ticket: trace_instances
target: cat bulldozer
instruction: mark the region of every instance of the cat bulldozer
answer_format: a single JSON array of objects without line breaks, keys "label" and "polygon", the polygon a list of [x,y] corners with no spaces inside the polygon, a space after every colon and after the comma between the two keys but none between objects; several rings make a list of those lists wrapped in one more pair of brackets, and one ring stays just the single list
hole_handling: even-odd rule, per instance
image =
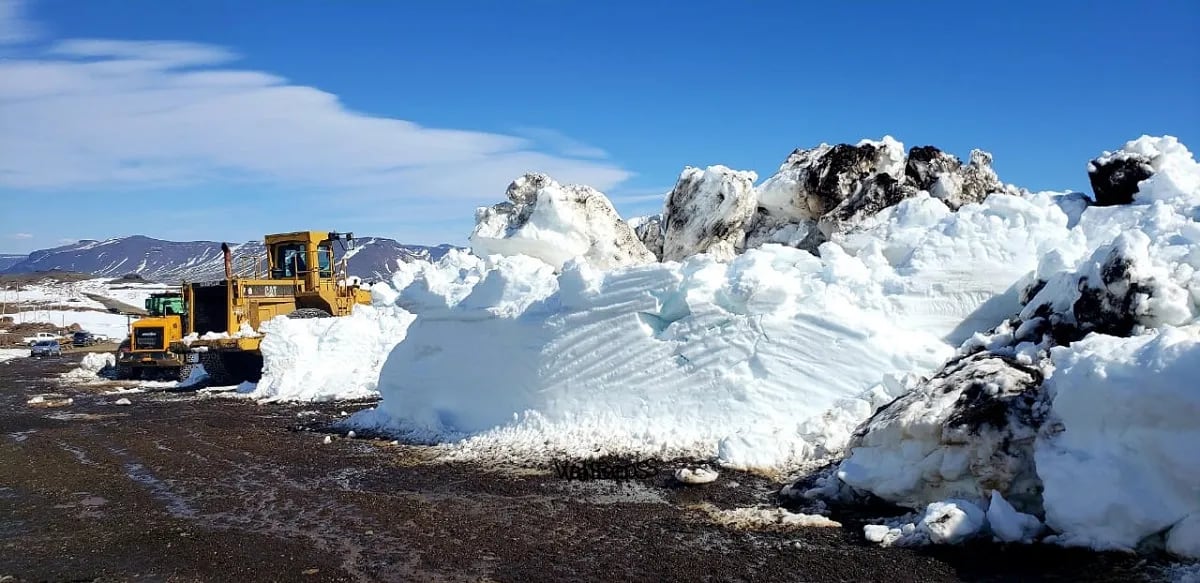
[{"label": "cat bulldozer", "polygon": [[116,379],[129,379],[181,381],[189,377],[193,367],[182,355],[169,350],[170,346],[184,337],[187,320],[182,293],[178,292],[153,293],[145,302],[145,308],[148,315],[132,321],[130,325],[129,338],[120,344],[116,354]]},{"label": "cat bulldozer", "polygon": [[335,246],[346,252],[353,249],[353,234],[323,231],[302,231],[264,236],[265,256],[241,256],[236,274],[231,249],[228,244],[222,244],[226,277],[221,281],[185,282],[182,289],[189,335],[171,344],[171,351],[182,356],[187,363],[204,365],[211,386],[225,386],[259,381],[263,367],[260,327],[263,323],[279,316],[291,318],[318,318],[350,315],[355,305],[370,303],[370,292],[346,272],[346,255],[339,262],[335,254]]}]

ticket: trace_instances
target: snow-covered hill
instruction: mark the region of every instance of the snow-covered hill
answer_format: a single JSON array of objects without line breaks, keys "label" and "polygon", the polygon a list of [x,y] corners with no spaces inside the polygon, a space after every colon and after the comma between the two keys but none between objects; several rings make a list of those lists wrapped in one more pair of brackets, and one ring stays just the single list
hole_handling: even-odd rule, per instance
[{"label": "snow-covered hill", "polygon": [[[173,283],[183,280],[197,281],[223,278],[224,267],[220,243],[208,241],[180,242],[160,240],[138,235],[100,241],[88,240],[55,248],[37,251],[0,269],[0,273],[28,273],[53,270],[67,271],[114,277],[134,272],[149,280]],[[355,239],[355,249],[349,252],[348,268],[351,274],[368,279],[383,278],[395,271],[400,263],[421,260],[436,260],[453,247],[446,245],[431,247],[401,244],[391,239],[370,237]],[[264,250],[260,241],[252,241],[233,246],[235,257],[261,256]]]},{"label": "snow-covered hill", "polygon": [[43,323],[65,328],[76,325],[83,329],[119,340],[127,335],[129,320],[126,316],[109,310],[113,305],[98,300],[103,299],[139,309],[151,294],[179,289],[170,285],[143,281],[108,278],[79,279],[71,278],[56,279],[53,275],[30,282],[6,282],[0,285],[0,302],[3,306],[2,316],[9,317],[14,324]]},{"label": "snow-covered hill", "polygon": [[27,259],[28,255],[6,254],[0,254],[0,273],[3,273],[7,269]]}]

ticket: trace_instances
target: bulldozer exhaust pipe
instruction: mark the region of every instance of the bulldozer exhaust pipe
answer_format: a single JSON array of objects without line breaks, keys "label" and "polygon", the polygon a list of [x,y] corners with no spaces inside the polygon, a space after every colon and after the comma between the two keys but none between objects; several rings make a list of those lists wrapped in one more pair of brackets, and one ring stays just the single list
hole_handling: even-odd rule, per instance
[{"label": "bulldozer exhaust pipe", "polygon": [[232,255],[231,250],[227,243],[222,243],[221,249],[223,254],[224,259],[225,277],[227,281],[231,281],[233,277]]}]

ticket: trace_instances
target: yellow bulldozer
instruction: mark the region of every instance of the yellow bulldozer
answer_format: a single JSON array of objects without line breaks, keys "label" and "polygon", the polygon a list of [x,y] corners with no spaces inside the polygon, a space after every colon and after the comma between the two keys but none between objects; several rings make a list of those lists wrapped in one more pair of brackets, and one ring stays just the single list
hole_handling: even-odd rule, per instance
[{"label": "yellow bulldozer", "polygon": [[353,250],[353,234],[324,231],[301,231],[264,236],[265,256],[241,257],[251,265],[240,264],[236,274],[231,248],[223,243],[225,280],[205,282],[183,282],[183,295],[189,336],[170,344],[171,351],[183,356],[187,363],[201,363],[210,377],[210,384],[220,386],[259,381],[264,363],[259,346],[263,338],[258,331],[261,324],[278,316],[297,318],[348,316],[356,304],[370,304],[370,292],[347,273],[345,254],[339,262],[335,254],[335,244],[344,251]]},{"label": "yellow bulldozer", "polygon": [[182,355],[169,351],[168,346],[183,339],[187,321],[183,298],[180,292],[153,293],[145,302],[146,316],[134,320],[130,325],[129,338],[120,344],[116,354],[116,379],[184,380],[190,375],[192,367]]}]

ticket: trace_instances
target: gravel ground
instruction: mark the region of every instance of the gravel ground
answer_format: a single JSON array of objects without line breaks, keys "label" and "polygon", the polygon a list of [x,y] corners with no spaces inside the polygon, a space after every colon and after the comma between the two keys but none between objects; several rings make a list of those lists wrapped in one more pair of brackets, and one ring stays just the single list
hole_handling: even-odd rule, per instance
[{"label": "gravel ground", "polygon": [[[564,480],[541,470],[438,463],[429,449],[326,433],[330,422],[364,404],[270,406],[204,394],[167,392],[102,395],[113,385],[63,385],[52,379],[75,365],[79,353],[59,359],[18,359],[0,365],[0,581],[671,581],[1145,581],[1158,565],[1129,556],[1036,546],[979,544],[953,548],[881,549],[864,542],[859,527],[801,529],[782,532],[739,530],[714,523],[700,507],[728,509],[768,502],[777,486],[755,476],[725,473],[717,482],[701,487],[674,486],[667,471],[629,482]],[[47,395],[40,404],[27,403],[35,395]],[[131,405],[114,404],[123,396]]]}]

